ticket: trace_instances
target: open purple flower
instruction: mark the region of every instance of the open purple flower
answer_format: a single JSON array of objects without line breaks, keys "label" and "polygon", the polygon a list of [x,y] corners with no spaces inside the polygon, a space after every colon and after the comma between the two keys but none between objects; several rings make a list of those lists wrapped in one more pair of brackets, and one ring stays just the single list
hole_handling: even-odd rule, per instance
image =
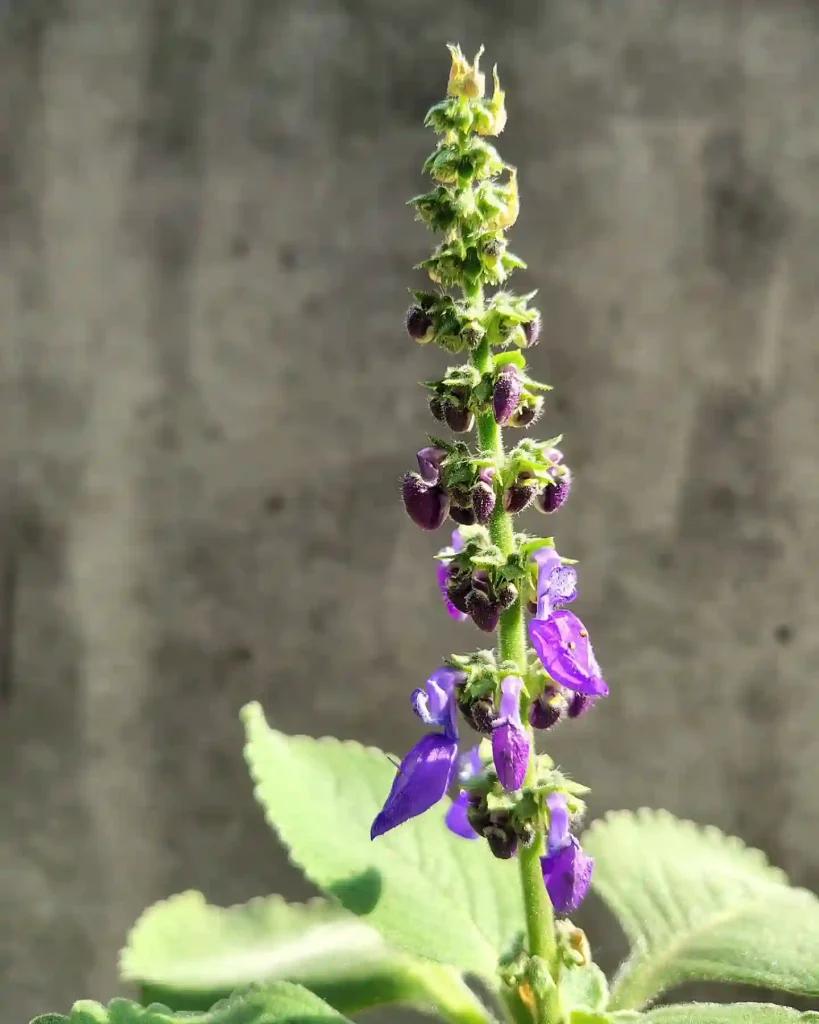
[{"label": "open purple flower", "polygon": [[457,528],[453,532],[451,546],[441,549],[438,553],[437,576],[439,586],[449,615],[458,622],[463,622],[470,618],[468,614],[459,610],[450,599],[448,592],[448,585],[450,577],[450,569],[447,562],[440,559],[453,556],[462,550],[463,542],[460,532]]},{"label": "open purple flower", "polygon": [[431,674],[423,689],[416,690],[412,696],[413,709],[425,724],[436,726],[444,731],[426,734],[410,751],[401,762],[386,802],[372,824],[370,837],[374,839],[427,810],[444,797],[452,782],[456,771],[458,750],[456,686],[465,679],[465,673],[443,666]]},{"label": "open purple flower", "polygon": [[595,860],[583,852],[579,842],[569,831],[569,815],[564,794],[552,793],[547,799],[550,817],[547,856],[540,858],[545,885],[553,906],[558,913],[569,913],[577,909],[589,890]]},{"label": "open purple flower", "polygon": [[500,783],[507,791],[515,791],[521,788],[526,774],[530,749],[529,733],[524,729],[520,716],[520,696],[523,684],[522,678],[515,676],[508,676],[503,679],[501,686],[502,693],[499,716],[493,723],[492,741],[493,759]]},{"label": "open purple flower", "polygon": [[[457,797],[452,803],[446,815],[445,822],[448,829],[458,836],[470,840],[480,838],[468,820],[469,791],[462,789]],[[463,783],[481,772],[483,768],[483,763],[479,753],[477,746],[460,756],[458,774],[459,781]]]},{"label": "open purple flower", "polygon": [[576,692],[592,696],[606,696],[609,691],[603,678],[583,623],[574,613],[558,606],[572,602],[577,597],[577,572],[572,566],[564,566],[555,548],[542,548],[533,556],[538,566],[537,615],[529,624],[530,639],[546,671],[556,683]]},{"label": "open purple flower", "polygon": [[610,692],[603,678],[588,637],[588,633],[582,621],[570,611],[560,608],[543,619],[533,619],[529,625],[530,640],[544,668],[554,682],[570,690],[591,696],[605,696]]}]

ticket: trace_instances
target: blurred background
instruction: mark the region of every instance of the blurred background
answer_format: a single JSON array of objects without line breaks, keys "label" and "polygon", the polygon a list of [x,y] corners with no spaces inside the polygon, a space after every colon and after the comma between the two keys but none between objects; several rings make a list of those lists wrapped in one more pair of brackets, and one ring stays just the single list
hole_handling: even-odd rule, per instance
[{"label": "blurred background", "polygon": [[[511,116],[499,148],[521,171],[522,215],[511,242],[532,269],[513,280],[519,291],[537,287],[546,327],[532,358],[535,375],[553,384],[540,434],[560,433],[577,482],[569,505],[549,522],[563,553],[582,560],[579,612],[589,626],[613,696],[552,740],[549,750],[592,789],[592,812],[651,804],[721,827],[762,848],[799,883],[818,889],[819,447],[819,7],[811,0],[449,0],[1,0],[0,34],[0,688],[0,1015],[5,1023],[116,993],[116,950],[145,904],[191,886],[224,903],[279,889],[296,898],[310,893],[264,826],[241,760],[240,705],[257,698],[282,730],[346,736],[403,753],[419,734],[406,697],[446,653],[472,649],[481,635],[443,615],[431,557],[446,538],[421,535],[402,512],[397,483],[432,424],[416,381],[434,376],[448,357],[409,342],[401,325],[409,287],[425,280],[411,268],[432,246],[404,202],[423,188],[420,165],[434,143],[421,120],[446,87],[449,39],[498,62]],[[615,930],[593,904],[585,911],[605,964],[619,951]]]}]

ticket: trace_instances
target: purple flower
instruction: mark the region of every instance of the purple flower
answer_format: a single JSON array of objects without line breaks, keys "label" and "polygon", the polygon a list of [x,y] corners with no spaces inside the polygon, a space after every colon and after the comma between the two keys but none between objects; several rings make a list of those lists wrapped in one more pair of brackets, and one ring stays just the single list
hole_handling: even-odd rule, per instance
[{"label": "purple flower", "polygon": [[457,608],[450,599],[448,592],[448,586],[450,579],[450,568],[447,562],[439,560],[445,558],[451,558],[462,550],[463,542],[460,532],[457,528],[452,535],[452,543],[450,547],[441,549],[438,553],[437,576],[439,588],[442,594],[449,615],[458,622],[465,622],[470,616]]},{"label": "purple flower", "polygon": [[442,463],[447,456],[446,450],[435,446],[429,446],[417,451],[417,459],[421,478],[427,484],[434,485],[440,483],[440,471]]},{"label": "purple flower", "polygon": [[549,514],[554,512],[563,506],[568,498],[571,490],[572,478],[571,474],[567,467],[560,467],[561,472],[553,471],[550,475],[553,482],[546,485],[536,496],[536,507],[542,512]]},{"label": "purple flower", "polygon": [[[478,835],[468,820],[469,790],[462,790],[453,802],[446,815],[445,822],[450,831],[465,839],[478,839]],[[460,782],[464,782],[480,773],[483,768],[483,762],[479,755],[479,749],[477,746],[460,756],[458,775]]]},{"label": "purple flower", "polygon": [[450,503],[447,493],[442,487],[425,483],[417,473],[407,472],[402,479],[402,495],[406,511],[412,520],[423,529],[430,531],[438,529],[447,517]]},{"label": "purple flower", "polygon": [[442,728],[443,732],[428,733],[410,750],[401,763],[384,806],[375,819],[371,828],[372,840],[427,810],[443,798],[452,783],[456,772],[458,752],[456,686],[465,679],[465,673],[443,666],[430,676],[423,689],[416,690],[412,696],[413,708],[424,723]]},{"label": "purple flower", "polygon": [[541,863],[545,886],[555,910],[559,913],[569,913],[575,911],[580,905],[589,890],[594,864],[594,860],[583,852],[579,842],[574,836],[570,836],[567,845],[561,849],[542,858]]},{"label": "purple flower", "polygon": [[546,671],[554,682],[573,691],[591,696],[605,696],[610,692],[603,678],[584,625],[571,611],[560,609],[552,612],[544,619],[537,618],[530,621],[529,632],[531,642]]},{"label": "purple flower", "polygon": [[541,315],[539,311],[534,311],[534,315],[531,320],[522,324],[523,331],[528,347],[533,347],[538,343],[541,327]]},{"label": "purple flower", "polygon": [[589,711],[594,705],[596,698],[583,693],[578,692],[573,695],[569,702],[567,710],[567,714],[569,718],[574,719],[581,717]]},{"label": "purple flower", "polygon": [[545,618],[559,605],[570,603],[577,597],[577,571],[571,566],[564,566],[561,557],[554,547],[544,547],[534,553],[533,558],[538,567],[537,600],[537,618]]},{"label": "purple flower", "polygon": [[547,855],[540,860],[546,889],[557,913],[567,913],[576,910],[588,892],[595,860],[582,852],[579,841],[569,832],[570,818],[565,797],[562,793],[553,792],[547,797],[547,805],[549,809],[549,829]]},{"label": "purple flower", "polygon": [[530,750],[529,736],[523,726],[520,716],[520,696],[523,684],[522,678],[515,676],[507,676],[501,683],[502,693],[499,716],[493,723],[492,741],[493,759],[501,785],[508,791],[515,791],[521,788],[526,774]]}]

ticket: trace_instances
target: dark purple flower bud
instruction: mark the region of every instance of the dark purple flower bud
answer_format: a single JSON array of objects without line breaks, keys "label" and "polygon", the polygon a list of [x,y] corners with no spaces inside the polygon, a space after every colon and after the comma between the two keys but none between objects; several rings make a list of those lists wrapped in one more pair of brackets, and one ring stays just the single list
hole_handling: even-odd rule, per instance
[{"label": "dark purple flower bud", "polygon": [[443,403],[440,397],[433,395],[429,401],[429,411],[436,420],[443,422],[445,418],[444,413],[444,408]]},{"label": "dark purple flower bud", "polygon": [[452,520],[460,525],[467,526],[475,524],[476,520],[476,515],[473,509],[451,504],[449,511],[449,515]]},{"label": "dark purple flower bud", "polygon": [[530,750],[529,737],[521,722],[520,713],[520,696],[523,685],[522,678],[515,676],[507,676],[501,683],[502,696],[500,707],[500,716],[493,724],[492,745],[494,762],[500,783],[507,791],[515,791],[521,788],[526,774]]},{"label": "dark purple flower bud", "polygon": [[557,690],[553,688],[546,688],[532,703],[529,708],[529,721],[532,727],[539,730],[547,730],[553,728],[560,720],[565,709],[565,702]]},{"label": "dark purple flower bud", "polygon": [[541,512],[552,513],[558,510],[565,503],[569,496],[571,488],[572,479],[570,471],[564,467],[560,475],[554,477],[554,483],[548,484],[538,493],[536,500],[536,506]]},{"label": "dark purple flower bud", "polygon": [[474,424],[474,417],[472,413],[468,408],[460,407],[448,403],[444,405],[444,417],[445,421],[452,431],[458,433],[462,433],[471,430]]},{"label": "dark purple flower bud", "polygon": [[434,333],[434,326],[433,321],[429,314],[419,306],[412,306],[407,312],[405,322],[407,331],[412,338],[420,343],[425,344],[432,340]]},{"label": "dark purple flower bud", "polygon": [[570,836],[568,844],[558,851],[541,858],[544,882],[555,911],[562,913],[574,912],[581,904],[589,889],[594,865],[594,860],[583,852],[578,841],[574,836]]},{"label": "dark purple flower bud", "polygon": [[484,830],[490,826],[492,819],[485,796],[479,793],[471,793],[468,798],[467,815],[467,820],[477,834],[482,835]]},{"label": "dark purple flower bud", "polygon": [[531,503],[537,492],[538,487],[536,479],[529,472],[525,471],[519,475],[517,479],[504,493],[504,507],[507,512],[514,514],[521,512]]},{"label": "dark purple flower bud", "polygon": [[470,702],[468,699],[460,702],[459,707],[466,720],[475,731],[483,735],[492,735],[492,727],[497,716],[493,698],[489,695],[475,699]]},{"label": "dark purple flower bud", "polygon": [[529,426],[537,420],[542,412],[543,404],[542,398],[531,396],[525,396],[517,408],[508,421],[508,425],[517,428],[525,428]]},{"label": "dark purple flower bud", "polygon": [[477,522],[482,525],[486,525],[491,517],[496,505],[496,495],[493,482],[496,471],[492,468],[484,468],[479,474],[478,480],[471,493],[472,505]]},{"label": "dark purple flower bud", "polygon": [[442,733],[428,733],[418,742],[401,762],[390,792],[383,808],[376,817],[371,828],[372,840],[427,810],[443,798],[453,781],[457,765],[458,741]]},{"label": "dark purple flower bud", "polygon": [[[437,580],[445,605],[450,616],[457,621],[462,622],[468,618],[465,608],[454,604],[449,595],[449,589],[453,580],[453,569],[448,562],[438,560],[437,567]],[[453,533],[451,546],[441,549],[438,553],[439,559],[443,556],[452,558],[463,548],[463,542],[459,530],[455,529]],[[461,574],[465,577],[466,587],[461,605],[471,587],[471,581],[468,574]]]},{"label": "dark purple flower bud", "polygon": [[567,714],[569,718],[574,719],[581,717],[594,706],[595,700],[593,697],[583,693],[575,693],[568,703]]},{"label": "dark purple flower bud", "polygon": [[467,572],[463,572],[456,575],[450,575],[447,582],[446,591],[447,597],[458,613],[462,613],[465,619],[468,615],[467,599],[472,591],[472,582],[471,575]]},{"label": "dark purple flower bud", "polygon": [[497,813],[492,816],[491,823],[483,829],[482,834],[486,839],[493,855],[499,859],[509,859],[515,855],[518,845],[518,839],[508,813]]},{"label": "dark purple flower bud", "polygon": [[449,511],[449,499],[446,491],[439,486],[426,484],[417,473],[407,472],[402,479],[402,496],[407,513],[416,525],[427,531],[436,530],[444,523]]},{"label": "dark purple flower bud", "polygon": [[521,325],[524,334],[526,338],[527,347],[534,347],[538,342],[541,329],[541,315],[539,311],[534,311],[534,315],[533,319]]},{"label": "dark purple flower bud", "polygon": [[493,392],[493,411],[496,422],[500,425],[507,423],[518,405],[523,388],[523,382],[516,367],[512,365],[504,366],[496,379]]},{"label": "dark purple flower bud", "polygon": [[432,485],[440,483],[441,474],[441,465],[448,454],[445,449],[433,446],[428,446],[418,451],[416,456],[418,461],[420,476],[425,483]]},{"label": "dark purple flower bud", "polygon": [[476,626],[484,632],[493,632],[497,627],[501,611],[499,604],[483,591],[475,589],[474,586],[466,601],[466,606],[469,614]]},{"label": "dark purple flower bud", "polygon": [[518,597],[518,591],[514,584],[510,583],[506,583],[499,588],[497,592],[497,600],[504,612],[514,604]]},{"label": "dark purple flower bud", "polygon": [[537,618],[529,622],[530,640],[544,668],[554,682],[573,691],[593,696],[606,696],[609,691],[603,678],[588,637],[588,633],[581,620],[567,609],[558,609],[543,619]]}]

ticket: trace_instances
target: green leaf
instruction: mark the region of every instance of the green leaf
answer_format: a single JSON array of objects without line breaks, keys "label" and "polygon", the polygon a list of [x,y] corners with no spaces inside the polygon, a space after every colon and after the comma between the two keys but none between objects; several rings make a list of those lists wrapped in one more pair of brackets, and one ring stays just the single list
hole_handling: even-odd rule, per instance
[{"label": "green leaf", "polygon": [[[444,968],[392,950],[376,930],[341,908],[317,899],[308,904],[290,904],[278,896],[255,899],[244,905],[223,908],[209,905],[201,893],[191,891],[176,895],[149,908],[136,923],[120,956],[120,978],[140,985],[143,1002],[161,1002],[176,1010],[204,1010],[234,991],[256,983],[284,980],[304,985],[342,1013],[354,1013],[369,1007],[391,1003],[429,1005],[430,1000],[428,981],[440,981]],[[455,990],[463,985],[459,975],[445,979]]]},{"label": "green leaf", "polygon": [[562,1005],[570,1010],[585,1010],[593,1013],[605,1011],[608,1001],[608,985],[604,972],[595,964],[591,963],[581,967],[564,966],[561,972],[559,985]]},{"label": "green leaf", "polygon": [[258,986],[222,1001],[203,1013],[177,1014],[166,1006],[156,1003],[145,1007],[125,999],[114,999],[107,1006],[88,1000],[76,1002],[68,1016],[50,1014],[36,1018],[30,1024],[166,1024],[183,1020],[187,1024],[335,1024],[342,1024],[346,1019],[307,989],[289,983],[279,982],[272,985]]},{"label": "green leaf", "polygon": [[470,842],[450,834],[444,823],[447,801],[372,842],[369,836],[371,823],[387,798],[396,768],[382,751],[336,740],[289,737],[268,727],[258,703],[246,706],[242,713],[247,735],[246,757],[256,786],[256,796],[292,858],[315,884],[377,928],[392,945],[494,981],[497,961],[523,923],[522,902],[514,864],[494,859],[483,844]]},{"label": "green leaf", "polygon": [[817,1024],[819,1020],[819,1013],[813,1012],[802,1013],[789,1007],[771,1004],[751,1003],[719,1004],[692,1003],[658,1007],[648,1012],[643,1019],[652,1024],[798,1024]]},{"label": "green leaf", "polygon": [[694,979],[745,983],[812,996],[819,995],[819,901],[812,893],[790,887],[785,874],[769,865],[763,854],[712,828],[702,828],[662,811],[617,812],[592,826],[583,839],[584,846],[596,861],[592,885],[621,922],[633,946],[632,953],[615,978],[611,1009],[641,1007],[672,986]]}]

